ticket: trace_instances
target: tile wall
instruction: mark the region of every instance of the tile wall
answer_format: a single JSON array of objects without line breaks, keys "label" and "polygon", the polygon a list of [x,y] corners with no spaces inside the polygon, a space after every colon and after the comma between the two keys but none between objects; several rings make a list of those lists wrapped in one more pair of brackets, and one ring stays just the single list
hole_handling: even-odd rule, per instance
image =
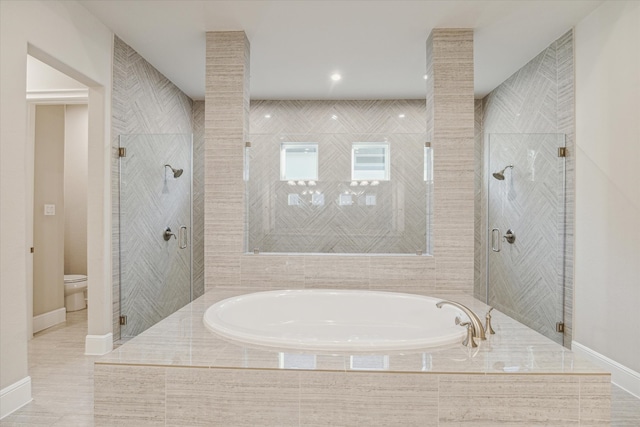
[{"label": "tile wall", "polygon": [[[205,134],[205,288],[252,286],[377,287],[400,290],[407,286],[418,286],[422,289],[473,291],[473,119],[473,32],[469,30],[435,30],[428,43],[428,55],[432,61],[432,73],[426,99],[433,102],[427,124],[427,133],[431,136],[434,150],[434,257],[410,255],[403,257],[368,256],[294,255],[276,256],[247,254],[244,230],[246,217],[243,174],[245,143],[249,137],[249,44],[243,32],[207,33],[207,72]],[[407,284],[400,278],[406,273],[397,270],[400,263],[416,264],[405,274],[411,276],[418,271],[430,272]]]},{"label": "tile wall", "polygon": [[399,425],[410,426],[448,426],[543,425],[552,426],[608,424],[610,419],[610,377],[606,375],[543,375],[509,374],[501,375],[359,372],[189,368],[138,366],[97,365],[95,376],[95,407],[94,418],[96,426],[123,424],[181,426],[231,425],[238,426],[354,426],[358,425],[377,426]]},{"label": "tile wall", "polygon": [[193,279],[193,297],[194,299],[204,294],[204,162],[204,101],[193,101],[193,160],[192,164],[193,172],[193,198],[192,213],[193,223],[192,244],[193,250],[192,257]]},{"label": "tile wall", "polygon": [[[567,151],[566,166],[566,196],[564,209],[558,209],[562,217],[557,220],[563,222],[566,235],[557,236],[558,241],[564,241],[564,249],[560,248],[560,253],[564,252],[564,265],[557,269],[564,276],[565,284],[563,305],[565,326],[564,342],[570,345],[572,333],[573,289],[573,265],[575,185],[574,77],[573,70],[573,33],[571,29],[483,99],[476,102],[475,117],[475,220],[476,226],[475,241],[474,294],[484,301],[486,297],[486,258],[487,202],[486,185],[488,172],[485,164],[487,157],[486,149],[488,135],[492,133],[528,133],[565,134]],[[534,306],[542,296],[536,292],[524,294],[523,306]],[[560,277],[552,285],[555,293],[562,294]],[[533,260],[539,258],[541,264],[544,253],[528,255]]]},{"label": "tile wall", "polygon": [[[251,101],[251,147],[249,151],[248,208],[248,248],[250,252],[255,248],[262,252],[297,253],[396,253],[415,254],[418,250],[426,254],[427,185],[424,179],[425,100],[378,100],[374,101]],[[318,144],[318,178],[312,185],[293,185],[280,177],[280,145],[291,142],[310,142]],[[352,185],[352,144],[357,142],[389,144],[390,181],[358,180]],[[289,202],[290,194],[296,195],[299,205]],[[345,194],[352,204],[340,204]],[[312,196],[322,196],[322,202],[313,201]]]},{"label": "tile wall", "polygon": [[[111,173],[112,191],[112,273],[113,295],[113,329],[114,341],[120,338],[119,318],[120,314],[119,213],[119,161],[117,153],[119,135],[138,134],[195,134],[193,116],[201,114],[202,106],[196,104],[195,111],[193,101],[182,92],[121,39],[116,36],[114,41],[112,113],[112,169]],[[203,259],[202,243],[194,247],[194,259]],[[202,205],[202,190],[194,196],[194,206]],[[194,136],[194,158],[198,158],[195,151],[200,146]],[[194,228],[204,220],[194,215]],[[195,172],[201,171],[201,165],[194,164]],[[203,277],[195,271],[194,278]],[[194,214],[203,210],[194,209]],[[198,266],[202,272],[201,261]],[[194,290],[199,287],[195,283]],[[200,283],[199,290],[204,287]]]}]

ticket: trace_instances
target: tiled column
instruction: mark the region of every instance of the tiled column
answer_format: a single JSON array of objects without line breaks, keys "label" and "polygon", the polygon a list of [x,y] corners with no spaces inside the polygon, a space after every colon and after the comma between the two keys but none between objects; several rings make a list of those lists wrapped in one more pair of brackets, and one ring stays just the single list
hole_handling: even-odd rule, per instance
[{"label": "tiled column", "polygon": [[427,132],[434,150],[434,193],[433,202],[434,210],[433,229],[434,255],[436,262],[436,288],[457,289],[473,293],[474,242],[474,77],[473,54],[473,29],[434,29],[427,41]]},{"label": "tiled column", "polygon": [[243,167],[244,145],[249,132],[249,42],[244,32],[208,32],[206,46],[205,136],[204,161],[205,179],[205,222],[204,226],[205,240],[205,291],[215,286],[232,286],[240,284],[240,258],[243,252],[245,199],[244,194]]}]

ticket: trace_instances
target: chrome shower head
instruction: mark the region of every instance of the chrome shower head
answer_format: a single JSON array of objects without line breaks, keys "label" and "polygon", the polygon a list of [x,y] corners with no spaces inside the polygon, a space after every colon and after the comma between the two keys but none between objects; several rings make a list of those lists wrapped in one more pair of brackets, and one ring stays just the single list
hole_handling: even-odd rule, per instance
[{"label": "chrome shower head", "polygon": [[507,168],[513,168],[513,165],[508,165],[500,171],[492,174],[495,179],[500,180],[504,180],[505,178],[504,174]]},{"label": "chrome shower head", "polygon": [[174,178],[177,178],[181,176],[183,172],[183,169],[176,169],[171,166],[172,165],[166,164],[163,166],[168,167],[169,167],[173,173]]}]

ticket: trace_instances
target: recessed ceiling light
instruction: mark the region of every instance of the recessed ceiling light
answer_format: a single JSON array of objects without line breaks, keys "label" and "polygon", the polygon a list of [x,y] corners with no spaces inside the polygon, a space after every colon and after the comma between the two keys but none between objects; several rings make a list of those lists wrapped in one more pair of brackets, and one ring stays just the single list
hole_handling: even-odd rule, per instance
[{"label": "recessed ceiling light", "polygon": [[266,114],[264,117],[267,119],[271,118],[271,115],[270,114]]},{"label": "recessed ceiling light", "polygon": [[398,117],[400,118],[404,118],[405,116],[405,114],[399,114]]},{"label": "recessed ceiling light", "polygon": [[424,80],[427,80],[428,79],[428,75],[426,74],[424,74],[423,77]]},{"label": "recessed ceiling light", "polygon": [[331,75],[331,79],[334,81],[338,81],[341,80],[342,77],[341,76],[339,73],[335,73]]}]

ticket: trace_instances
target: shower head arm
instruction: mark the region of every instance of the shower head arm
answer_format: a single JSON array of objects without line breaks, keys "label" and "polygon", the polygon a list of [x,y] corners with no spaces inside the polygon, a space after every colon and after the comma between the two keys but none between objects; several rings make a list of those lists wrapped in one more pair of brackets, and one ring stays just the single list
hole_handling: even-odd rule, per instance
[{"label": "shower head arm", "polygon": [[165,164],[164,166],[165,168],[168,167],[170,168],[174,176],[174,178],[177,178],[181,176],[183,172],[183,169],[177,169],[173,168],[170,164]]}]

